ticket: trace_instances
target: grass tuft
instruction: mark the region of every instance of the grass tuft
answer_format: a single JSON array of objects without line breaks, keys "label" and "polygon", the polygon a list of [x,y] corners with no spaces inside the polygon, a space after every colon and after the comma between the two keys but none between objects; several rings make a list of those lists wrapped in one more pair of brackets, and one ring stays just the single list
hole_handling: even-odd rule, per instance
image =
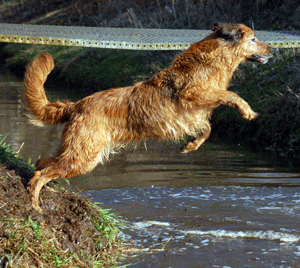
[{"label": "grass tuft", "polygon": [[25,177],[26,178],[31,177],[35,171],[35,168],[29,163],[23,159],[16,153],[11,150],[9,144],[5,143],[5,140],[7,136],[5,135],[0,134],[0,163],[4,164],[7,168],[16,170],[18,174]]},{"label": "grass tuft", "polygon": [[[16,176],[15,172],[0,166],[0,264],[6,267],[14,267],[18,268],[29,267],[105,267],[114,265],[121,257],[121,251],[122,243],[118,240],[119,226],[123,224],[121,220],[109,210],[101,209],[97,204],[90,201],[85,197],[69,192],[54,185],[55,192],[42,188],[41,200],[43,207],[43,213],[41,214],[32,209],[30,199],[24,184],[23,178]],[[34,172],[32,166],[12,152],[4,141],[4,136],[0,143],[0,163],[12,165],[20,169],[25,169],[30,173]]]}]

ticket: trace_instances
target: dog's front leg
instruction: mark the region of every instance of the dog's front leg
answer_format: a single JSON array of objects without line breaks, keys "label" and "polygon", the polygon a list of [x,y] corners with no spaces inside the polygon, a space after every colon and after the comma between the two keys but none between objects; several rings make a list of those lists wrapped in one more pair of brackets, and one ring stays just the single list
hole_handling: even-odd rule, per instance
[{"label": "dog's front leg", "polygon": [[235,93],[230,91],[224,91],[222,99],[220,101],[221,104],[223,104],[231,106],[237,108],[242,116],[247,120],[250,121],[257,117],[259,115],[253,111],[248,103],[240,97]]},{"label": "dog's front leg", "polygon": [[245,101],[235,93],[231,91],[224,90],[216,91],[197,91],[198,88],[194,88],[185,93],[181,98],[183,105],[187,107],[191,107],[195,105],[199,107],[208,107],[215,108],[219,105],[222,104],[234,107],[238,109],[240,113],[245,119],[250,121],[258,116],[258,114],[254,112],[246,101]]},{"label": "dog's front leg", "polygon": [[183,153],[187,153],[198,149],[208,138],[210,135],[211,131],[211,127],[208,125],[207,125],[205,130],[203,130],[191,141],[186,144],[183,148],[181,152]]}]

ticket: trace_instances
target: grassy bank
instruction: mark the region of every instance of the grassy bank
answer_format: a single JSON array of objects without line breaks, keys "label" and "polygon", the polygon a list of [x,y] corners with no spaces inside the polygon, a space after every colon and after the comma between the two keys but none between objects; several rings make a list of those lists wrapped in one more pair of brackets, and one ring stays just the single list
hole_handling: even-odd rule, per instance
[{"label": "grassy bank", "polygon": [[56,66],[51,74],[51,78],[48,80],[49,84],[63,84],[68,87],[68,90],[84,94],[115,87],[127,86],[136,81],[146,79],[151,76],[165,66],[174,56],[178,52],[148,51],[136,51],[97,49],[71,47],[15,44],[8,44],[0,47],[0,55],[5,63],[4,67],[10,70],[19,77],[23,77],[26,64],[41,51],[46,51],[52,55],[55,61]]},{"label": "grassy bank", "polygon": [[121,257],[121,243],[117,240],[118,227],[122,222],[108,210],[104,210],[83,196],[66,191],[55,185],[51,186],[53,190],[43,189],[41,200],[43,204],[43,214],[39,213],[32,209],[30,199],[26,189],[28,181],[34,171],[33,167],[9,149],[9,145],[5,144],[2,136],[0,147],[0,267],[103,267],[112,267]]}]

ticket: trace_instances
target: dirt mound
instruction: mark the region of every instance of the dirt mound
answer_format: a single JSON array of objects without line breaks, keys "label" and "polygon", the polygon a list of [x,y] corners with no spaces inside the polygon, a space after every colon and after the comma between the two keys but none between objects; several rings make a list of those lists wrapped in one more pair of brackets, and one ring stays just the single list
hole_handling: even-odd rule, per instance
[{"label": "dirt mound", "polygon": [[107,210],[102,210],[85,197],[67,191],[54,186],[55,192],[46,187],[41,191],[42,214],[32,209],[30,199],[25,186],[26,182],[13,171],[0,167],[0,267],[92,267],[109,266],[118,259],[120,243],[117,241],[116,237],[118,230],[116,226],[118,221],[113,218]]}]

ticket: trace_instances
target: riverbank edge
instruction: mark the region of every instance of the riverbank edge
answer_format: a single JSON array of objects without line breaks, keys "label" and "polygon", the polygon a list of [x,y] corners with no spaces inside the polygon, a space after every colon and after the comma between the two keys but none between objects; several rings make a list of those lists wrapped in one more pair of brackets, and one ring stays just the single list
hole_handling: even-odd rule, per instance
[{"label": "riverbank edge", "polygon": [[123,259],[126,251],[127,257],[132,250],[129,245],[122,242],[117,238],[120,233],[119,227],[124,224],[121,219],[109,210],[103,209],[88,198],[77,193],[70,192],[51,182],[51,189],[43,188],[40,200],[43,204],[43,214],[32,209],[29,195],[26,189],[29,180],[35,171],[34,167],[11,150],[9,145],[5,143],[5,137],[0,135],[0,241],[0,267],[106,267],[111,267]]},{"label": "riverbank edge", "polygon": [[[300,159],[300,71],[300,49],[279,49],[268,63],[263,65],[251,63],[242,64],[235,73],[228,90],[236,92],[251,105],[254,111],[260,114],[258,118],[250,122],[245,121],[234,108],[223,106],[216,109],[212,117],[212,134],[228,142],[242,143],[249,146],[255,150],[266,150],[284,157],[293,163],[298,163]],[[7,69],[20,77],[24,75],[26,64],[41,51],[47,51],[53,56],[56,64],[46,83],[46,88],[50,90],[56,86],[68,88],[70,99],[78,99],[98,91],[110,88],[127,86],[135,82],[148,79],[154,74],[167,67],[178,51],[165,52],[161,51],[136,51],[50,46],[15,44],[1,44],[0,49],[0,57],[2,61],[2,69]]]}]

